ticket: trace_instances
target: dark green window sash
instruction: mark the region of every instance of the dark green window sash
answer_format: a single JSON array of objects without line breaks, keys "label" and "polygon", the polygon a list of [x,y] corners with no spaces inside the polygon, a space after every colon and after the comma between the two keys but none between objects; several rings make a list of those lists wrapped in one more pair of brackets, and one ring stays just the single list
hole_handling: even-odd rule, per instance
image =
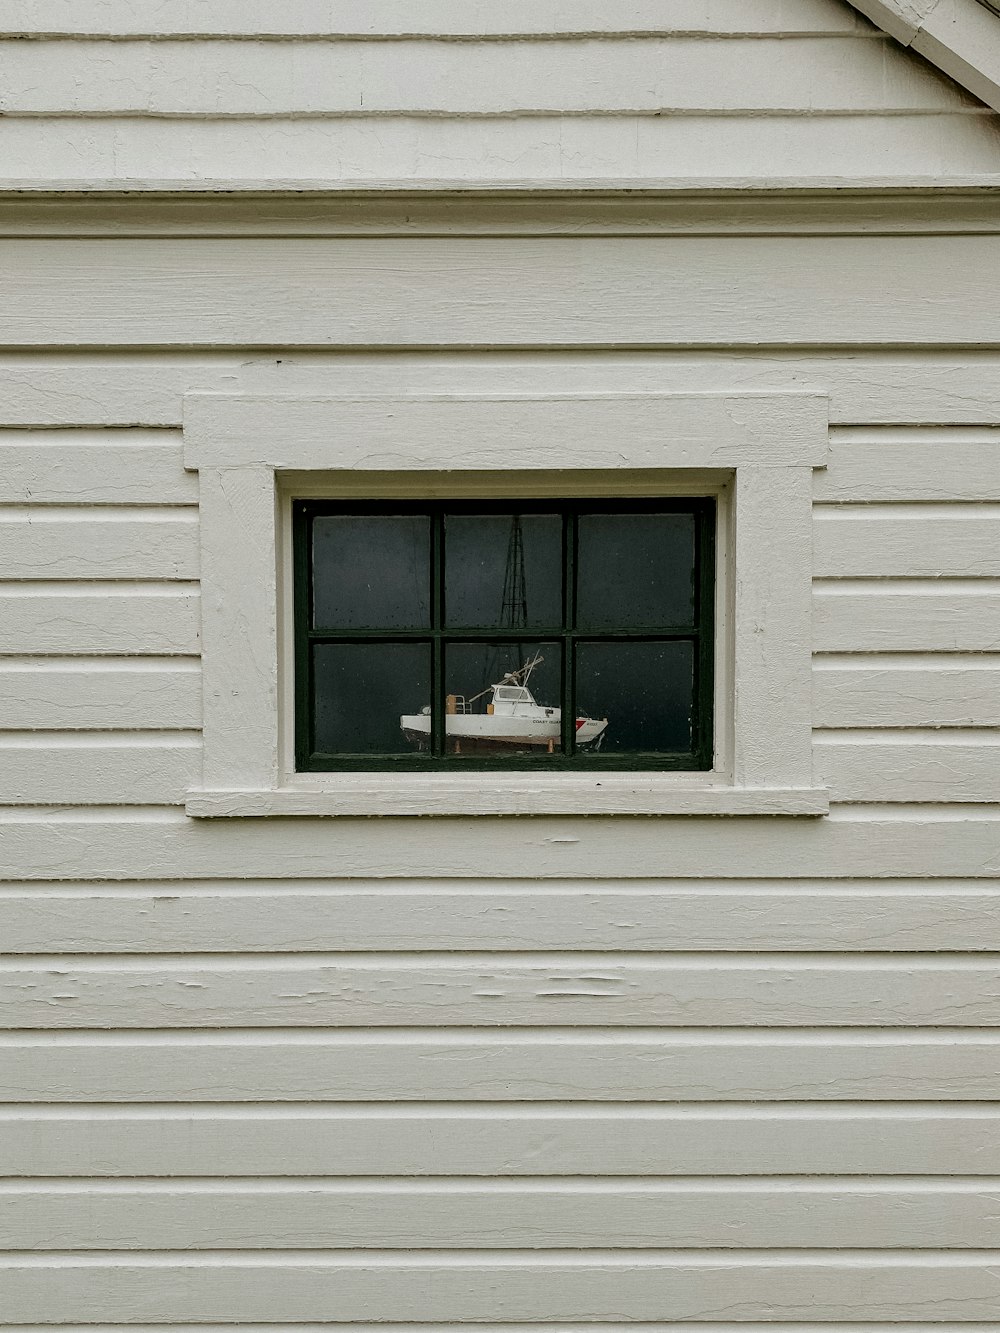
[{"label": "dark green window sash", "polygon": [[[294,693],[296,766],[298,771],[562,771],[709,770],[713,763],[715,551],[716,506],[713,498],[598,501],[590,498],[576,500],[426,501],[296,501],[293,506],[294,629],[295,659]],[[484,627],[444,628],[444,523],[447,515],[556,513],[563,519],[562,593],[563,618],[560,624],[511,630]],[[346,631],[335,626],[312,628],[312,521],[319,516],[348,515],[418,515],[430,517],[431,625],[417,629],[363,629]],[[588,514],[691,514],[695,522],[694,609],[692,625],[633,629],[626,627],[575,629],[578,517]],[[561,711],[561,751],[553,755],[524,757],[453,755],[446,753],[444,658],[447,644],[464,642],[499,644],[554,642],[562,644]],[[312,686],[312,649],[319,644],[379,643],[427,643],[431,653],[431,752],[367,755],[316,751],[315,746],[314,692]],[[686,751],[613,754],[577,752],[575,743],[577,707],[576,648],[580,644],[615,642],[672,642],[691,642],[694,655],[691,749]]]}]

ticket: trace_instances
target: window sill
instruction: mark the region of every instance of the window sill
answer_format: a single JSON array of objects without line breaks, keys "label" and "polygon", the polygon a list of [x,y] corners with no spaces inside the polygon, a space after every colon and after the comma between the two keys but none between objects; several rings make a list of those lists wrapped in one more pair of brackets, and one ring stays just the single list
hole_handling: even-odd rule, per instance
[{"label": "window sill", "polygon": [[317,783],[265,790],[240,789],[192,790],[186,802],[186,814],[196,817],[262,817],[271,816],[336,817],[566,815],[823,815],[829,812],[829,792],[823,788],[736,787],[694,774],[607,773],[583,776],[506,774],[500,777],[477,773],[465,775],[330,774]]}]

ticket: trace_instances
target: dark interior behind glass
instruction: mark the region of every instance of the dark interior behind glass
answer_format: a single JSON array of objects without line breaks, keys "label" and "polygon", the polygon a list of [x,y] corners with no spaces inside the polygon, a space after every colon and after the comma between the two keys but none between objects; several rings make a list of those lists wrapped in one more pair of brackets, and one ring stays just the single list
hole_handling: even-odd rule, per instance
[{"label": "dark interior behind glass", "polygon": [[478,768],[702,769],[711,767],[714,630],[715,502],[697,499],[396,502],[299,501],[294,504],[297,765],[301,770]]}]

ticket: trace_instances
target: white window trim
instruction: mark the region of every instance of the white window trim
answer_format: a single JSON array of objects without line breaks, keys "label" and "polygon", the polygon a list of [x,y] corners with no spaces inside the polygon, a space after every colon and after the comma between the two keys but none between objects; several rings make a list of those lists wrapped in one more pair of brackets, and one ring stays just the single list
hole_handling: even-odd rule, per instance
[{"label": "white window trim", "polygon": [[[334,815],[727,814],[824,814],[829,794],[813,781],[811,650],[812,470],[827,463],[828,399],[812,392],[766,393],[525,396],[288,397],[197,393],[185,397],[185,466],[200,474],[204,736],[202,784],[189,792],[185,809],[193,816]],[[712,772],[485,773],[295,773],[292,762],[288,512],[292,495],[582,494],[718,494],[720,502],[718,592],[716,761]]]}]

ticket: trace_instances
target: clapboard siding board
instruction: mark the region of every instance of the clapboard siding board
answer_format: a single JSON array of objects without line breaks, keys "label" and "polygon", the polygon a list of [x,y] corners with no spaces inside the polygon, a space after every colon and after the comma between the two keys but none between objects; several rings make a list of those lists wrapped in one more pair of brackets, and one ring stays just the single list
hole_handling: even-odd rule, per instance
[{"label": "clapboard siding board", "polygon": [[99,733],[27,732],[0,733],[0,802],[10,804],[158,804],[182,800],[184,792],[197,781],[201,765],[201,740],[199,732],[103,732]]},{"label": "clapboard siding board", "polygon": [[972,878],[994,880],[1000,870],[1000,820],[994,807],[973,806],[839,807],[823,819],[678,817],[628,820],[628,857],[622,855],[622,830],[617,820],[565,816],[520,820],[484,817],[469,820],[259,819],[199,822],[172,808],[127,807],[87,811],[9,808],[0,812],[0,879],[19,881],[255,878],[314,879],[331,874],[368,879],[467,878],[472,871],[486,882],[529,876],[533,880],[597,878],[648,879],[665,873],[681,878],[826,879]]},{"label": "clapboard siding board", "polygon": [[[476,1333],[554,1333],[567,1333],[567,1327],[577,1333],[594,1333],[592,1328],[579,1322],[569,1325],[548,1321],[499,1324],[476,1320]],[[830,1333],[831,1328],[851,1333],[890,1333],[885,1324],[868,1321],[846,1324],[827,1321],[823,1323],[797,1321],[784,1327],[798,1333]],[[127,1325],[113,1325],[106,1322],[62,1325],[66,1333],[107,1333],[127,1327],[131,1333],[152,1333],[163,1326],[132,1322]],[[644,1333],[704,1333],[705,1324],[689,1321],[665,1323],[644,1320]],[[712,1333],[766,1333],[772,1322],[726,1322],[712,1321]],[[632,1333],[631,1324],[602,1320],[599,1326],[602,1333]],[[892,1324],[891,1333],[928,1333],[924,1326],[911,1322]],[[967,1325],[950,1321],[941,1321],[935,1324],[934,1333],[960,1333]],[[198,1323],[199,1333],[228,1333],[232,1326],[216,1322]],[[376,1323],[358,1322],[351,1327],[359,1333],[384,1333],[384,1326]],[[396,1322],[393,1333],[426,1333],[420,1324]],[[321,1333],[324,1325],[298,1322],[294,1327],[301,1333]],[[32,1333],[37,1325],[6,1325],[12,1333]],[[272,1324],[256,1326],[264,1333],[278,1333],[288,1325]],[[451,1324],[437,1327],[459,1328],[464,1326]]]},{"label": "clapboard siding board", "polygon": [[20,1106],[0,1108],[0,1171],[6,1177],[126,1178],[289,1177],[377,1175],[407,1177],[458,1175],[482,1177],[648,1176],[771,1176],[787,1174],[857,1176],[997,1176],[1000,1109],[951,1103],[934,1105],[878,1104],[766,1104],[560,1105],[463,1103],[446,1106],[338,1105],[196,1106]]},{"label": "clapboard siding board", "polygon": [[[65,505],[197,505],[197,475],[183,470],[179,435],[164,431],[145,431],[140,429],[24,431],[0,429],[0,504]],[[95,513],[94,517],[107,519],[107,515]]]},{"label": "clapboard siding board", "polygon": [[863,881],[849,884],[731,882],[699,884],[663,880],[643,883],[581,882],[553,885],[483,882],[383,884],[290,881],[64,885],[8,884],[0,887],[0,931],[5,953],[107,954],[474,950],[483,951],[584,951],[611,947],[642,953],[653,951],[925,951],[1000,952],[1000,882]]},{"label": "clapboard siding board", "polygon": [[135,582],[77,583],[56,581],[39,583],[0,583],[0,622],[4,627],[4,649],[11,654],[176,654],[188,656],[198,651],[199,623],[199,598],[196,584],[182,582],[158,585]]},{"label": "clapboard siding board", "polygon": [[0,506],[0,569],[5,579],[49,580],[128,579],[196,579],[198,574],[198,540],[197,509],[124,509],[84,511],[81,507],[21,506]]},{"label": "clapboard siding board", "polygon": [[[0,354],[0,394],[6,427],[176,428],[182,423],[184,394],[194,391],[274,393],[319,396],[445,392],[489,393],[702,392],[803,389],[830,395],[831,421],[836,425],[831,454],[835,464],[841,433],[851,423],[870,422],[859,441],[854,430],[848,438],[865,470],[849,474],[847,499],[904,499],[909,477],[924,480],[916,499],[995,499],[999,490],[997,454],[978,446],[1000,441],[993,384],[1000,373],[1000,353],[983,349],[901,351],[734,348],[714,351],[554,350],[538,353],[454,351],[444,347],[434,352],[324,352],[283,349],[279,354],[129,350]],[[196,498],[198,481],[192,473],[177,491],[159,488],[149,498],[163,503]],[[822,471],[813,478],[817,499],[838,498]],[[93,502],[113,502],[119,490],[104,478]],[[944,472],[938,468],[939,444],[947,447],[955,465]],[[141,502],[149,493],[124,494],[122,502]],[[929,421],[949,424],[946,431],[920,425]],[[891,469],[891,489],[887,489],[882,458]],[[37,442],[59,441],[37,429]],[[24,443],[23,432],[0,442]],[[12,488],[5,501],[25,498]],[[116,476],[125,484],[126,472],[116,467]],[[71,499],[59,488],[53,499]],[[913,462],[905,464],[912,443]]]},{"label": "clapboard siding board", "polygon": [[[945,505],[911,504],[817,507],[814,532],[814,575],[819,578],[953,577],[997,577],[1000,573],[1000,504]],[[938,468],[948,468],[946,451],[938,459]]]},{"label": "clapboard siding board", "polygon": [[1000,658],[987,654],[956,659],[954,655],[929,655],[914,663],[915,654],[866,656],[822,654],[815,659],[813,679],[814,723],[817,728],[887,728],[1000,727]]},{"label": "clapboard siding board", "polygon": [[798,40],[791,60],[785,38],[745,40],[715,36],[711,40],[689,37],[588,41],[571,40],[466,42],[417,40],[385,42],[160,42],[0,42],[0,71],[7,115],[142,115],[260,117],[413,114],[464,116],[540,113],[781,112],[963,112],[981,105],[936,71],[889,42],[826,37]]},{"label": "clapboard siding board", "polygon": [[1000,493],[1000,430],[988,429],[976,431],[961,427],[941,428],[852,428],[833,429],[827,467],[814,473],[814,498],[819,502],[942,501],[996,501]]},{"label": "clapboard siding board", "polygon": [[858,731],[820,732],[816,737],[816,765],[821,780],[830,784],[834,798],[847,801],[954,802],[1000,802],[1000,732],[985,729],[964,731],[900,731],[895,733]]},{"label": "clapboard siding board", "polygon": [[8,809],[0,812],[4,858],[0,863],[0,880],[111,880],[263,877],[316,879],[334,871],[341,876],[383,879],[467,878],[472,868],[486,881],[523,876],[528,866],[533,880],[584,878],[648,879],[668,868],[673,876],[697,879],[733,878],[994,878],[998,872],[996,811],[987,807],[884,807],[865,811],[836,806],[825,819],[716,819],[694,816],[629,822],[629,858],[621,859],[620,832],[613,821],[561,816],[519,822],[484,817],[468,821],[407,820],[403,825],[362,819],[245,820],[206,825],[168,807],[84,811]]},{"label": "clapboard siding board", "polygon": [[807,1027],[871,1026],[874,1016],[883,1028],[915,1026],[984,1027],[1000,1020],[1000,960],[954,958],[939,962],[903,954],[892,959],[738,956],[709,959],[673,955],[636,958],[604,952],[598,955],[464,958],[458,955],[426,955],[415,962],[407,958],[302,957],[182,960],[28,960],[0,965],[0,1027],[7,1029],[214,1029],[264,1027],[593,1027]]},{"label": "clapboard siding board", "polygon": [[[758,182],[833,187],[854,180],[864,187],[928,182],[960,186],[1000,175],[998,117],[975,110],[932,112],[749,115],[745,112],[690,114],[520,114],[461,117],[417,115],[258,118],[29,116],[5,117],[0,125],[0,179],[10,189],[189,191],[296,191],[496,188],[562,190],[570,186],[701,188],[707,183],[739,188]],[[888,337],[891,318],[859,305],[884,333],[870,341],[915,341]],[[263,338],[263,342],[335,343],[337,337]],[[968,324],[969,339],[990,341],[977,317]],[[482,345],[492,341],[484,334],[468,340]],[[961,342],[953,328],[944,342]],[[238,344],[238,336],[209,340]],[[346,339],[369,344],[376,338]]]},{"label": "clapboard siding board", "polygon": [[[183,803],[186,793],[198,783],[202,765],[199,733],[142,731],[77,732],[71,735],[55,730],[0,732],[0,804],[161,805]],[[848,802],[1000,802],[1000,739],[994,731],[983,729],[939,733],[935,731],[865,732],[820,732],[816,738],[816,772],[821,785],[828,785],[833,799]]]},{"label": "clapboard siding board", "polygon": [[717,1248],[721,1235],[730,1249],[924,1248],[953,1250],[997,1248],[1000,1238],[996,1182],[885,1182],[776,1180],[748,1182],[731,1179],[670,1181],[483,1182],[450,1179],[418,1182],[363,1180],[349,1181],[152,1183],[0,1184],[0,1246],[35,1251],[356,1249]]},{"label": "clapboard siding board", "polygon": [[1000,652],[1000,593],[994,580],[921,580],[897,581],[830,581],[816,585],[814,601],[814,648],[821,652]]},{"label": "clapboard siding board", "polygon": [[335,1309],[338,1321],[484,1321],[501,1315],[508,1320],[630,1320],[731,1318],[856,1320],[886,1318],[985,1322],[995,1317],[1000,1287],[994,1251],[970,1251],[958,1254],[898,1251],[888,1254],[859,1250],[789,1254],[759,1251],[706,1255],[672,1251],[557,1253],[538,1252],[437,1254],[433,1250],[405,1256],[393,1251],[337,1256],[293,1251],[280,1255],[172,1254],[144,1257],[129,1254],[79,1255],[13,1255],[0,1263],[0,1298],[11,1322],[67,1321],[85,1308],[92,1320],[188,1322],[321,1321]]},{"label": "clapboard siding board", "polygon": [[[310,344],[586,344],[699,343],[729,345],[749,342],[839,344],[1000,342],[1000,236],[797,237],[452,239],[309,240],[305,239],[0,241],[0,263],[10,267],[4,324],[8,343],[25,345]],[[518,288],[518,303],[508,299],[512,284]]]},{"label": "clapboard siding board", "polygon": [[[567,1325],[563,1323],[544,1322],[499,1324],[476,1320],[476,1333],[537,1333],[541,1330],[566,1332]],[[831,1328],[850,1329],[850,1333],[887,1333],[884,1323],[863,1322],[849,1324],[797,1322],[790,1326],[797,1333],[828,1333]],[[92,1324],[69,1324],[61,1326],[69,1333],[111,1333],[112,1329],[129,1328],[134,1333],[152,1333],[159,1325],[131,1323],[126,1326],[103,1323]],[[660,1322],[644,1321],[644,1333],[703,1333],[704,1325],[690,1322],[664,1324]],[[714,1320],[711,1326],[716,1333],[762,1333],[771,1325],[758,1322],[721,1323]],[[625,1323],[601,1321],[601,1333],[630,1333],[631,1326]],[[908,1322],[893,1325],[892,1333],[926,1333],[926,1329],[918,1324]],[[942,1321],[936,1324],[934,1333],[956,1333],[967,1326],[954,1322]],[[222,1333],[232,1326],[214,1322],[198,1324],[199,1333]],[[419,1324],[398,1323],[394,1325],[395,1333],[424,1333]],[[360,1333],[382,1333],[382,1325],[358,1322],[353,1326]],[[298,1323],[295,1327],[306,1333],[319,1333],[323,1325]],[[36,1325],[7,1325],[15,1333],[29,1333]],[[269,1333],[275,1333],[286,1325],[259,1325]],[[576,1333],[580,1333],[580,1325],[572,1325]]]},{"label": "clapboard siding board", "polygon": [[173,0],[166,12],[156,0],[92,0],[84,10],[73,0],[4,0],[0,7],[0,34],[5,36],[142,38],[160,40],[188,37],[333,37],[382,38],[400,36],[484,37],[514,35],[549,37],[553,34],[606,35],[699,34],[782,34],[879,36],[878,31],[838,0],[799,0],[793,5],[764,0],[675,0],[666,10],[659,0],[629,0],[627,5],[608,5],[605,0],[577,0],[569,7],[561,0],[506,0],[502,9],[455,0],[425,0],[417,9],[407,0],[382,0],[375,12],[362,0],[299,0],[293,9],[276,11],[269,0],[215,0],[208,11],[199,0]]},{"label": "clapboard siding board", "polygon": [[0,728],[9,731],[32,729],[49,731],[98,729],[183,730],[199,728],[201,718],[200,663],[197,658],[76,658],[0,657]]},{"label": "clapboard siding board", "polygon": [[403,1033],[373,1028],[335,1034],[283,1029],[271,1033],[5,1034],[0,1042],[0,1094],[5,1101],[32,1103],[387,1102],[675,1102],[991,1101],[1000,1097],[1000,1036],[950,1030],[919,1033],[822,1030],[788,1033],[704,1029],[666,1033],[565,1031],[505,1034],[474,1030],[435,1034],[416,1029]]}]

